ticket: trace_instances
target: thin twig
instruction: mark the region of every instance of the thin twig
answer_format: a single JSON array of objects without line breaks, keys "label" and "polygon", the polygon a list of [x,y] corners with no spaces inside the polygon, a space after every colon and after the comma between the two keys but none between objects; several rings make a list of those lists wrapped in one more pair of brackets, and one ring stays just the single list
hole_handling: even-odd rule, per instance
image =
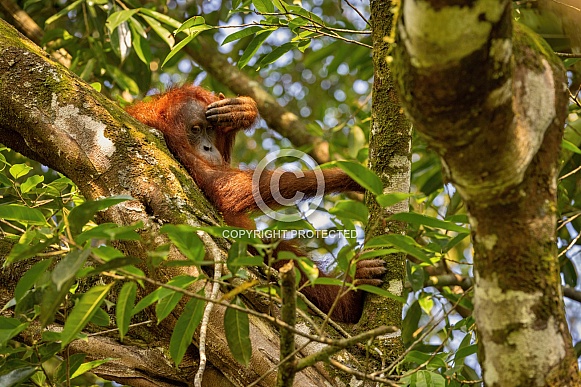
[{"label": "thin twig", "polygon": [[[205,348],[208,324],[209,324],[210,316],[214,303],[208,302],[206,305],[200,327],[199,342],[199,367],[194,380],[194,387],[202,387],[202,379],[205,368],[207,362],[207,358]],[[220,287],[218,280],[222,277],[222,268],[223,264],[220,260],[222,255],[218,247],[208,234],[204,233],[200,233],[200,236],[206,246],[208,246],[213,250],[211,255],[213,255],[217,260],[214,266],[214,281],[211,286],[211,291],[209,297],[205,288],[205,296],[212,300],[217,300]]]},{"label": "thin twig", "polygon": [[367,25],[371,28],[371,24],[370,23],[358,9],[351,4],[348,0],[344,0],[350,8],[354,10],[361,18],[363,20],[364,20]]}]

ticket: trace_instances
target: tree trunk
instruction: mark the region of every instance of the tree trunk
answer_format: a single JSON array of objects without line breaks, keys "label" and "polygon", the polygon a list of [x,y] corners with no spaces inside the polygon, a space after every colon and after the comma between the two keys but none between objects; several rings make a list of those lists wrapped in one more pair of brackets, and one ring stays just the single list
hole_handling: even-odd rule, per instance
[{"label": "tree trunk", "polygon": [[492,386],[571,386],[580,384],[576,359],[564,314],[556,246],[556,186],[559,154],[567,103],[565,72],[559,60],[539,37],[519,26],[513,26],[510,1],[418,2],[406,0],[402,5],[398,21],[394,68],[397,72],[397,83],[407,112],[415,127],[440,155],[444,172],[467,203],[474,247],[475,276],[474,315],[478,326],[480,357],[485,385]]},{"label": "tree trunk", "polygon": [[[391,12],[392,1],[371,0],[371,9],[374,76],[372,106],[372,121],[369,150],[370,167],[381,179],[384,185],[384,193],[402,192],[408,193],[410,189],[411,169],[411,126],[403,112],[393,82],[393,78],[387,61],[390,44],[385,40],[391,35],[393,16]],[[362,331],[384,324],[401,328],[402,314],[402,304],[397,301],[369,294],[366,298],[365,312],[359,324]],[[388,221],[389,217],[396,213],[408,211],[409,201],[405,200],[389,208],[381,208],[369,194],[366,198],[371,214],[366,233],[367,238],[390,233],[405,234],[405,226],[402,222]],[[387,263],[388,273],[385,278],[384,289],[401,297],[405,278],[405,254],[399,253],[384,257]],[[381,337],[379,341],[385,364],[389,364],[403,352],[403,344],[400,331],[395,335]]]}]

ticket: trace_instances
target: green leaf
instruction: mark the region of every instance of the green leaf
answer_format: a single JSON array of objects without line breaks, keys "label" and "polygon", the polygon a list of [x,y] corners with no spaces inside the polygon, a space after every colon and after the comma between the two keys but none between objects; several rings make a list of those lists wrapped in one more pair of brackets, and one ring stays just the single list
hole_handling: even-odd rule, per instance
[{"label": "green leaf", "polygon": [[25,238],[21,238],[18,244],[15,244],[7,257],[4,266],[8,266],[8,265],[21,260],[30,258],[46,250],[49,246],[58,241],[57,237],[52,237],[48,239],[37,230],[31,230],[22,235],[23,236],[30,234],[34,235],[34,237],[29,239]]},{"label": "green leaf", "polygon": [[136,296],[137,284],[134,282],[126,282],[121,289],[117,300],[116,309],[116,319],[119,330],[121,341],[123,339],[129,328],[132,310],[135,302]]},{"label": "green leaf", "polygon": [[461,347],[456,351],[454,360],[457,364],[458,363],[466,357],[471,355],[477,353],[478,348],[477,344],[473,344],[463,347]]},{"label": "green leaf", "polygon": [[160,230],[161,233],[166,233],[174,245],[190,260],[194,262],[202,262],[205,255],[205,248],[203,243],[197,234],[197,230],[191,226],[185,225],[176,225],[166,224]]},{"label": "green leaf", "polygon": [[61,336],[62,341],[61,346],[63,348],[73,340],[76,338],[76,337],[91,319],[107,295],[113,284],[96,286],[88,290],[81,298],[72,310],[65,323]]},{"label": "green leaf", "polygon": [[126,10],[118,11],[113,13],[107,18],[106,25],[111,34],[120,24],[121,24],[127,21],[128,19],[139,11],[139,9],[130,9]]},{"label": "green leaf", "polygon": [[576,63],[580,61],[581,61],[581,58],[568,58],[564,60],[563,63],[566,68],[571,67]]},{"label": "green leaf", "polygon": [[83,364],[79,366],[77,370],[72,374],[70,378],[72,379],[82,375],[87,372],[99,366],[111,361],[116,360],[112,358],[106,358],[104,359],[91,361]]},{"label": "green leaf", "polygon": [[377,202],[383,207],[389,207],[394,205],[413,196],[413,194],[396,192],[394,193],[378,195],[376,198]]},{"label": "green leaf", "polygon": [[171,32],[161,25],[161,23],[155,19],[149,16],[145,15],[140,15],[148,24],[152,29],[170,48],[174,46],[175,40]]},{"label": "green leaf", "polygon": [[71,250],[62,260],[58,262],[53,271],[51,277],[52,281],[55,285],[58,292],[64,287],[69,288],[63,285],[67,284],[70,280],[74,279],[77,273],[83,266],[86,260],[91,253],[91,249],[87,249],[83,250]]},{"label": "green leaf", "polygon": [[7,373],[0,376],[0,386],[4,386],[8,387],[17,386],[23,382],[27,380],[38,370],[37,367],[27,366],[23,366],[25,367],[15,369]]},{"label": "green leaf", "polygon": [[23,205],[15,204],[9,204],[5,205],[0,205],[0,218],[7,220],[14,220],[25,224],[44,225],[46,224],[46,220],[42,212],[35,208],[30,208]]},{"label": "green leaf", "polygon": [[341,200],[336,203],[334,207],[329,210],[329,213],[339,217],[346,218],[352,220],[358,220],[364,224],[368,224],[367,223],[369,212],[366,206],[362,203],[357,201],[351,200]]},{"label": "green leaf", "polygon": [[187,36],[176,45],[174,46],[170,52],[166,57],[163,62],[161,67],[163,68],[164,65],[174,56],[180,51],[189,43],[199,34],[199,32],[195,32],[190,35]]},{"label": "green leaf", "polygon": [[26,292],[32,288],[35,284],[39,277],[40,277],[47,271],[53,260],[51,259],[44,259],[40,261],[35,264],[22,276],[18,282],[14,291],[14,297],[17,303],[25,296]]},{"label": "green leaf", "polygon": [[416,335],[418,328],[420,319],[422,315],[421,307],[416,300],[409,308],[402,322],[402,337],[404,344],[408,345],[412,343],[416,340]]},{"label": "green leaf", "polygon": [[294,48],[295,48],[296,44],[291,42],[288,42],[276,48],[268,54],[261,58],[261,59],[258,63],[258,67],[263,67],[275,61],[280,58],[280,57]]},{"label": "green leaf", "polygon": [[143,227],[143,223],[140,221],[134,225],[124,226],[120,226],[114,223],[103,223],[83,232],[76,236],[75,241],[79,244],[83,244],[89,240],[93,239],[97,239],[109,241],[124,240],[131,240],[136,241],[141,239],[141,237],[135,230]]},{"label": "green leaf", "polygon": [[28,323],[22,323],[19,319],[0,316],[0,347],[6,346],[7,342],[11,339],[17,335],[27,327],[28,327]]},{"label": "green leaf", "polygon": [[272,0],[272,1],[274,5],[278,10],[282,12],[286,12],[287,10],[287,4],[282,0]]},{"label": "green leaf", "polygon": [[252,0],[252,2],[258,12],[263,13],[273,13],[274,11],[274,6],[271,0]]},{"label": "green leaf", "polygon": [[455,223],[448,221],[426,216],[421,214],[410,212],[405,213],[399,213],[395,214],[390,217],[391,220],[395,220],[407,222],[413,224],[422,225],[434,228],[437,228],[460,233],[470,233],[469,229],[455,224]]},{"label": "green leaf", "polygon": [[[252,348],[249,333],[249,321],[248,314],[242,311],[236,310],[232,308],[227,308],[224,317],[224,325],[227,342],[233,356],[239,363],[247,367],[252,353]],[[237,298],[232,302],[239,306],[244,307],[244,304]]]},{"label": "green leaf", "polygon": [[273,31],[272,29],[266,29],[256,34],[256,35],[248,45],[244,51],[244,52],[240,58],[237,65],[240,69],[246,66],[252,57],[253,57],[260,47]]},{"label": "green leaf", "polygon": [[42,175],[34,175],[30,177],[26,180],[26,181],[22,183],[20,187],[20,191],[23,193],[27,193],[28,192],[33,188],[34,188],[40,183],[44,181],[44,176]]},{"label": "green leaf", "polygon": [[250,26],[235,32],[227,36],[224,40],[221,45],[225,45],[226,44],[254,34],[259,31],[261,31],[265,29],[265,27],[259,26]]},{"label": "green leaf", "polygon": [[178,320],[172,333],[170,341],[170,355],[177,367],[180,364],[187,349],[192,342],[193,336],[195,331],[202,319],[205,306],[205,301],[195,298],[191,298],[188,302]]},{"label": "green leaf", "polygon": [[168,316],[173,310],[184,296],[183,293],[173,292],[172,294],[159,300],[157,304],[155,309],[158,322],[158,324]]},{"label": "green leaf", "polygon": [[45,26],[50,24],[57,20],[61,17],[68,14],[70,11],[74,9],[82,3],[85,1],[83,0],[77,0],[71,4],[61,10],[52,16],[48,18],[45,22]]},{"label": "green leaf", "polygon": [[426,255],[422,249],[411,237],[402,235],[392,234],[387,235],[382,235],[375,237],[368,241],[365,245],[366,248],[393,246],[397,248],[401,251],[411,255],[427,263],[431,263],[430,257]]},{"label": "green leaf", "polygon": [[299,6],[288,4],[284,6],[286,7],[288,12],[291,12],[299,15],[310,22],[312,22],[316,23],[320,25],[324,25],[323,21],[320,17],[313,13]]},{"label": "green leaf", "polygon": [[205,30],[211,29],[211,27],[205,24],[205,19],[201,16],[193,16],[182,24],[179,28],[174,31],[174,35],[176,35],[180,32],[188,30],[187,31],[188,34],[197,33],[201,32]]},{"label": "green leaf", "polygon": [[95,313],[91,319],[90,318],[90,323],[98,326],[105,327],[109,326],[111,322],[109,316],[106,311],[100,308],[97,308]]},{"label": "green leaf", "polygon": [[384,297],[392,299],[397,301],[403,304],[406,302],[406,299],[400,296],[394,294],[388,291],[372,285],[367,284],[363,284],[363,285],[356,286],[358,290],[362,290],[371,293]]},{"label": "green leaf", "polygon": [[[138,313],[155,302],[158,301],[175,293],[175,290],[170,289],[162,287],[160,287],[155,290],[139,301],[132,311],[132,315]],[[166,284],[184,289],[190,285],[198,279],[192,276],[184,275],[179,276],[175,277]]]},{"label": "green leaf", "polygon": [[70,379],[70,373],[74,373],[81,365],[87,355],[83,353],[76,353],[78,354],[73,354],[69,356],[68,362],[66,361],[61,362],[56,371],[55,379],[59,382],[63,383]]},{"label": "green leaf", "polygon": [[133,200],[132,197],[125,195],[121,195],[117,196],[113,196],[93,201],[88,201],[80,205],[73,208],[70,213],[68,218],[70,230],[73,235],[78,235],[81,231],[83,226],[93,219],[94,215],[99,211],[106,209],[112,206],[128,200]]},{"label": "green leaf", "polygon": [[446,387],[446,379],[441,375],[430,371],[420,370],[407,377],[402,378],[402,382],[406,385],[417,387]]},{"label": "green leaf", "polygon": [[345,161],[336,161],[338,162],[329,163],[335,165],[342,169],[345,173],[358,183],[364,188],[370,191],[374,194],[377,195],[381,194],[383,189],[383,185],[380,179],[371,171],[367,168],[358,163]]},{"label": "green leaf", "polygon": [[106,65],[105,67],[108,73],[112,78],[119,86],[121,89],[129,91],[132,94],[139,94],[139,87],[137,83],[127,74],[118,68],[110,65]]},{"label": "green leaf", "polygon": [[175,29],[178,29],[181,25],[182,23],[168,16],[158,12],[145,8],[140,8],[140,13],[144,14],[154,19],[161,23],[163,23],[170,26]]},{"label": "green leaf", "polygon": [[571,151],[578,154],[581,154],[581,149],[580,149],[575,145],[569,141],[564,139],[562,141],[562,148],[565,150]]},{"label": "green leaf", "polygon": [[110,271],[132,265],[135,266],[139,265],[142,261],[138,258],[134,257],[127,257],[123,256],[123,257],[116,258],[87,272],[84,276],[90,276],[99,274],[103,272]]},{"label": "green leaf", "polygon": [[148,66],[150,64],[152,57],[149,43],[146,37],[143,37],[139,32],[137,26],[141,27],[132,17],[129,21],[129,25],[132,32],[132,40],[133,44],[132,46],[140,60]]}]

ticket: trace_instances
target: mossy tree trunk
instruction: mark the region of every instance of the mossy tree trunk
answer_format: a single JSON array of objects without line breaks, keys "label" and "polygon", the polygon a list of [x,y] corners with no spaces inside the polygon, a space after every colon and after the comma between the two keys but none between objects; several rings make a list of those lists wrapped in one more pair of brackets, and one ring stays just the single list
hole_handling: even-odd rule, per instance
[{"label": "mossy tree trunk", "polygon": [[[369,153],[370,167],[381,179],[384,185],[384,193],[402,192],[406,193],[410,191],[411,168],[411,126],[402,110],[388,63],[389,51],[390,46],[388,42],[392,29],[393,15],[391,11],[392,1],[371,0],[371,15],[373,51],[374,79],[372,105],[372,122],[369,143]],[[372,295],[366,297],[365,313],[359,324],[363,331],[383,324],[401,328],[402,314],[402,304],[394,300]],[[389,208],[381,208],[369,194],[367,200],[371,216],[366,234],[367,238],[390,233],[403,234],[406,226],[401,222],[387,220],[393,214],[408,211],[409,201],[405,200]],[[387,263],[388,273],[385,278],[384,288],[396,295],[402,295],[405,276],[405,254],[401,253],[384,257]],[[389,364],[403,352],[400,330],[399,333],[379,338],[379,346],[382,351],[385,363]]]},{"label": "mossy tree trunk", "polygon": [[541,38],[512,22],[510,1],[415,1],[405,0],[400,8],[394,63],[398,86],[404,106],[415,127],[441,157],[444,172],[467,204],[474,247],[475,276],[474,315],[478,326],[480,357],[485,385],[492,386],[571,386],[580,384],[576,359],[564,314],[556,246],[556,194],[559,154],[567,103],[565,70]]}]

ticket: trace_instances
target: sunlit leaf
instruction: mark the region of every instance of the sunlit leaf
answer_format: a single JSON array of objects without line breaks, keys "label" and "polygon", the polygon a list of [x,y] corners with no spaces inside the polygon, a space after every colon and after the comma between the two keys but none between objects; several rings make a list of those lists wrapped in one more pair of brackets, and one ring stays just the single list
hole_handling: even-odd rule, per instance
[{"label": "sunlit leaf", "polygon": [[118,11],[113,13],[107,18],[106,25],[110,32],[112,32],[121,24],[125,22],[132,16],[140,10],[138,9],[130,9]]},{"label": "sunlit leaf", "polygon": [[18,204],[8,204],[6,205],[0,205],[0,218],[7,220],[14,220],[23,223],[33,224],[38,225],[44,225],[46,222],[45,218],[42,212],[35,208],[31,208]]}]

